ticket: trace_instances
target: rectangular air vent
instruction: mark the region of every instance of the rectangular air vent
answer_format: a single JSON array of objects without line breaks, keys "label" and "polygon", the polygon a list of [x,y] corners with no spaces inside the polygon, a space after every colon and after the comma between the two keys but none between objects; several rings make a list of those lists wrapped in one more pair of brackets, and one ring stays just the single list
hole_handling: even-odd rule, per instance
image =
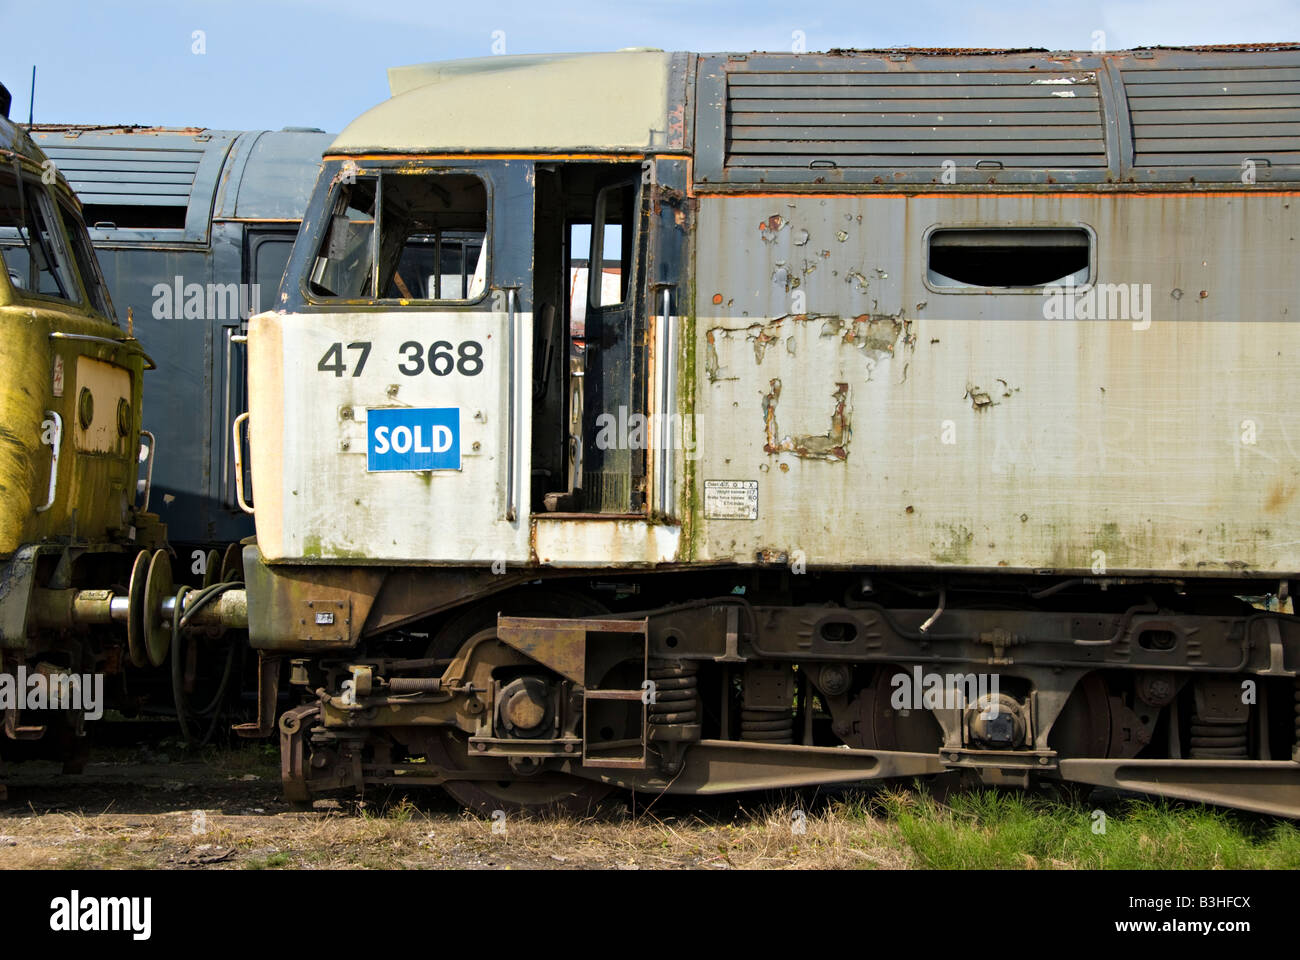
[{"label": "rectangular air vent", "polygon": [[45,152],[55,163],[84,204],[110,206],[129,204],[186,207],[204,151],[203,146],[194,149],[144,150],[89,149],[52,144],[44,146]]},{"label": "rectangular air vent", "polygon": [[725,163],[730,179],[751,179],[744,170],[803,170],[807,179],[829,170],[864,170],[886,181],[942,180],[946,161],[953,170],[1074,169],[1105,170],[1107,160],[1096,72],[1091,70],[1054,71],[1030,69],[971,72],[929,70],[789,71],[729,70],[726,79]]},{"label": "rectangular air vent", "polygon": [[[1236,63],[1232,65],[1189,68],[1125,69],[1122,74],[1131,118],[1135,168],[1138,179],[1211,179],[1200,171],[1220,170],[1212,179],[1238,179],[1237,172],[1248,176],[1243,182],[1271,179],[1270,168],[1300,164],[1300,67]],[[1163,168],[1188,168],[1179,173]]]}]

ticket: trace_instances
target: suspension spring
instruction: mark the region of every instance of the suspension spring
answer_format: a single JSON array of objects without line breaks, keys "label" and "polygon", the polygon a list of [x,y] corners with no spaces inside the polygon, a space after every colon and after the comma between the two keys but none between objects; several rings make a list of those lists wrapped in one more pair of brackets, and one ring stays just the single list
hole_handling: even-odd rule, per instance
[{"label": "suspension spring", "polygon": [[648,723],[661,727],[680,727],[700,723],[700,704],[698,690],[698,663],[690,661],[662,660],[652,660],[649,667],[649,677],[654,683],[655,698],[648,706]]},{"label": "suspension spring", "polygon": [[793,743],[794,717],[790,707],[744,707],[741,712],[741,740],[785,744]]},{"label": "suspension spring", "polygon": [[1248,757],[1248,721],[1206,720],[1193,716],[1191,724],[1191,743],[1190,754],[1192,758],[1221,759],[1244,759]]}]

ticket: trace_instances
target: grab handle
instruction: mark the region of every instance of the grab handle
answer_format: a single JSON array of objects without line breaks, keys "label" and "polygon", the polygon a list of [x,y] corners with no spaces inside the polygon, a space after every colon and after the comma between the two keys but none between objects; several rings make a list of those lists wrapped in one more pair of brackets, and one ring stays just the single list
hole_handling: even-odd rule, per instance
[{"label": "grab handle", "polygon": [[52,421],[54,431],[51,439],[52,455],[47,501],[43,505],[36,508],[37,513],[48,511],[54,504],[56,498],[58,479],[58,467],[63,428],[63,423],[60,415],[53,411],[45,411],[48,421]]},{"label": "grab handle", "polygon": [[255,509],[246,502],[244,486],[243,458],[241,438],[241,425],[249,419],[249,412],[244,412],[235,417],[232,426],[232,434],[235,480],[236,497],[238,505],[242,511],[248,514],[253,514]]}]

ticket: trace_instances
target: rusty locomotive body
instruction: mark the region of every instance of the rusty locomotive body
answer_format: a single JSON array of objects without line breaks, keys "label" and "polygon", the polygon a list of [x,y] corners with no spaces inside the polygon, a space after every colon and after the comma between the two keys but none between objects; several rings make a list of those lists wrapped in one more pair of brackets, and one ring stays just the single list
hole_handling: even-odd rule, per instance
[{"label": "rusty locomotive body", "polygon": [[[646,51],[437,64],[390,71],[393,97],[350,124],[329,150],[274,308],[249,322],[250,442],[257,541],[244,547],[245,588],[230,591],[262,660],[260,732],[272,733],[281,668],[303,697],[277,721],[289,795],[372,784],[439,784],[470,806],[584,805],[612,788],[693,793],[963,772],[993,784],[1052,780],[1116,786],[1294,816],[1300,813],[1297,694],[1300,640],[1287,586],[1300,568],[1300,465],[1296,453],[1296,184],[1300,179],[1300,49],[1076,53],[847,52],[830,55],[688,55]],[[590,265],[586,290],[571,283],[577,260]]]}]

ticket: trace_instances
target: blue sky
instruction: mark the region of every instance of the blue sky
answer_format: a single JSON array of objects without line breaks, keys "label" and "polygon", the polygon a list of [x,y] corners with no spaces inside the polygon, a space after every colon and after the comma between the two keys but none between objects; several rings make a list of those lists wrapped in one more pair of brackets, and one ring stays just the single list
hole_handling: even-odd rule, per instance
[{"label": "blue sky", "polygon": [[[26,120],[32,64],[37,66],[36,120],[50,122],[186,124],[232,129],[316,126],[333,131],[387,96],[386,66],[491,54],[495,31],[503,31],[507,53],[611,50],[630,45],[701,51],[789,50],[794,32],[802,31],[809,51],[835,47],[926,46],[1092,48],[1095,31],[1103,31],[1108,50],[1141,45],[1300,40],[1300,5],[1294,0],[1176,0],[1048,3],[912,0],[903,3],[817,2],[650,0],[629,4],[614,0],[477,0],[467,3],[319,0],[173,0],[169,2],[0,2],[10,51],[0,64],[0,80],[14,93],[13,117]],[[194,31],[201,31],[205,53],[195,54]]]}]

